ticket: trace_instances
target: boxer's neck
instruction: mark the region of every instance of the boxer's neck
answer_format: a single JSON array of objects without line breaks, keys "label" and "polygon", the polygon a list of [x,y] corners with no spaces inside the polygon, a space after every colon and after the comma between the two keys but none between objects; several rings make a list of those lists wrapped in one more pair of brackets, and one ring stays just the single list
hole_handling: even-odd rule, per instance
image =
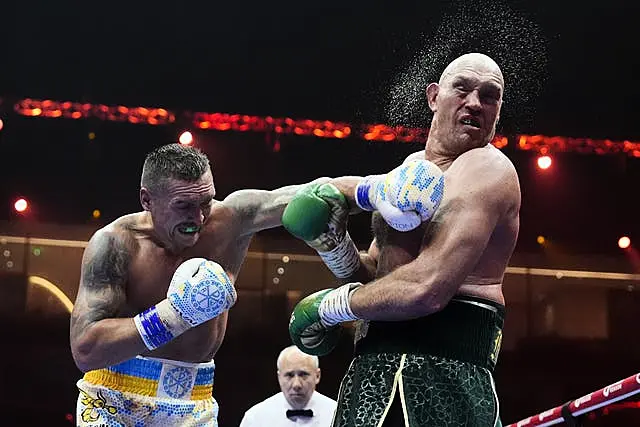
[{"label": "boxer's neck", "polygon": [[443,149],[442,145],[437,143],[437,141],[429,139],[427,142],[425,149],[425,159],[436,164],[442,171],[446,171],[453,162],[458,156],[458,154],[450,153]]},{"label": "boxer's neck", "polygon": [[425,159],[436,164],[442,171],[446,171],[456,159],[469,150],[476,148],[485,148],[491,144],[489,144],[479,147],[471,147],[467,150],[460,152],[449,149],[447,145],[440,143],[439,139],[429,137],[425,147]]}]

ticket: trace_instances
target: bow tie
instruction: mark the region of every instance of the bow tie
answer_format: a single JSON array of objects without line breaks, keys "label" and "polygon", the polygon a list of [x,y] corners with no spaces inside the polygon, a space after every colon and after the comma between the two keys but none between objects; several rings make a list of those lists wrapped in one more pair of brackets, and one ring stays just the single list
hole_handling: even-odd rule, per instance
[{"label": "bow tie", "polygon": [[294,409],[290,410],[287,410],[286,413],[287,418],[291,418],[295,416],[309,417],[313,417],[313,411],[310,409]]}]

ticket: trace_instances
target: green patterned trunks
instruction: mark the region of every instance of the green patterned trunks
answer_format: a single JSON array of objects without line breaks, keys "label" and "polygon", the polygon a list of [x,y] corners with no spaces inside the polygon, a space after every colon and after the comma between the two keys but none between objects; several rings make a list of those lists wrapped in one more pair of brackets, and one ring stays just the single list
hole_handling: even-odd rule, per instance
[{"label": "green patterned trunks", "polygon": [[505,307],[488,300],[457,296],[443,311],[419,319],[401,322],[370,322],[360,324],[356,340],[356,354],[341,384],[333,427],[499,427],[498,406],[492,375],[500,348]]}]

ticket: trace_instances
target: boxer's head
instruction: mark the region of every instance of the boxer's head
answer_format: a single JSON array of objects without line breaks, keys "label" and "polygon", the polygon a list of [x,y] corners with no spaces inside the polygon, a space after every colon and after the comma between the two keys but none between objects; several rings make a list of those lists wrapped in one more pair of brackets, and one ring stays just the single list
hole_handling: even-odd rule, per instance
[{"label": "boxer's head", "polygon": [[151,214],[154,232],[169,249],[179,251],[196,243],[203,225],[210,213],[215,190],[209,161],[205,154],[195,148],[176,144],[169,144],[158,148],[148,154],[144,163],[141,181],[140,200],[143,208]]},{"label": "boxer's head", "polygon": [[459,57],[450,63],[445,69],[437,83],[431,83],[426,90],[429,106],[434,114],[429,136],[439,143],[445,151],[455,154],[460,154],[470,149],[485,146],[493,140],[501,109],[504,89],[504,78],[498,65],[488,56],[478,53],[470,53]]},{"label": "boxer's head", "polygon": [[316,387],[320,380],[319,360],[317,356],[307,355],[294,346],[291,346],[284,349],[280,354],[277,361],[278,375],[278,380],[282,391],[286,399],[293,409],[304,409],[311,397]]}]

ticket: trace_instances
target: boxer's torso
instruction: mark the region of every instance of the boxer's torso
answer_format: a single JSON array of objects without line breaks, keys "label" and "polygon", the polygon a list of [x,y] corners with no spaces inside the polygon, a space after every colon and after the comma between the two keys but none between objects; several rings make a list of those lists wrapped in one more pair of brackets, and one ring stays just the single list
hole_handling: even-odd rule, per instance
[{"label": "boxer's torso", "polygon": [[[177,255],[169,252],[159,245],[143,227],[137,227],[141,222],[141,213],[124,217],[122,226],[132,237],[134,252],[129,268],[129,275],[126,292],[127,296],[127,308],[122,312],[123,317],[131,317],[164,299],[171,279],[177,267],[188,258],[201,257],[215,261],[223,267],[234,283],[246,254],[252,235],[243,235],[239,229],[241,222],[234,211],[217,202],[213,207],[210,215],[196,244]],[[227,312],[188,331],[164,346],[143,355],[187,362],[202,362],[211,360],[221,345],[225,334],[227,319]]]},{"label": "boxer's torso", "polygon": [[[445,188],[444,197],[439,209],[431,220],[415,230],[408,232],[399,232],[389,227],[379,215],[373,215],[373,229],[379,249],[379,256],[376,277],[384,276],[398,267],[413,261],[424,247],[430,245],[432,237],[437,231],[439,224],[448,213],[450,203],[461,196],[456,189],[460,187],[455,184],[456,174],[461,165],[455,163],[467,161],[468,157],[455,159],[451,164],[444,167],[445,181]],[[484,298],[503,304],[502,283],[503,277],[517,239],[519,226],[519,193],[507,195],[513,199],[513,209],[507,211],[498,218],[496,225],[486,246],[474,268],[461,284],[458,290],[458,294]],[[488,155],[499,157],[504,155],[492,147],[487,147]]]}]

